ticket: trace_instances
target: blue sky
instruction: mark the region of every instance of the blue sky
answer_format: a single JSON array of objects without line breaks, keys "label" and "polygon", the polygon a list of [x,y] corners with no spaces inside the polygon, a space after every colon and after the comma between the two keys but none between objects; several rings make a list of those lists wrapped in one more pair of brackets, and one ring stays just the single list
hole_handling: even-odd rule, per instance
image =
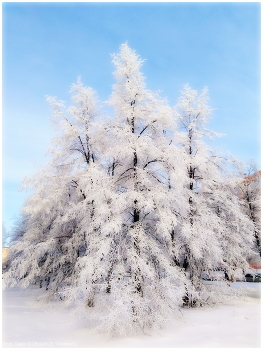
[{"label": "blue sky", "polygon": [[146,60],[142,69],[146,79],[147,88],[155,91],[160,90],[163,97],[167,97],[171,105],[175,105],[184,84],[189,83],[192,88],[200,90],[205,86],[209,88],[210,104],[215,110],[209,127],[218,132],[227,135],[215,141],[215,146],[230,152],[246,163],[252,157],[260,165],[260,3],[92,3],[9,3],[2,5],[3,27],[3,42],[2,46],[3,60],[3,116],[2,120],[3,148],[2,164],[3,190],[2,215],[6,227],[10,228],[28,193],[18,191],[23,178],[30,175],[46,160],[45,153],[54,135],[50,124],[51,110],[45,99],[45,95],[55,96],[67,102],[70,98],[69,89],[80,74],[84,84],[96,90],[103,102],[109,97],[114,80],[112,74],[114,68],[111,62],[111,53],[117,53],[120,45],[126,41],[142,58]]}]

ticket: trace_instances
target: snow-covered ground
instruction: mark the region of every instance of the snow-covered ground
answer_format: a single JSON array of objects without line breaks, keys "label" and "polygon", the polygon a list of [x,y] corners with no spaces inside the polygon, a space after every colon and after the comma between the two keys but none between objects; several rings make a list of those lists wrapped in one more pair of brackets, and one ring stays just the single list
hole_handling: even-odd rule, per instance
[{"label": "snow-covered ground", "polygon": [[182,317],[176,321],[175,325],[166,328],[153,336],[141,335],[126,338],[122,337],[106,340],[104,335],[95,333],[93,330],[84,328],[70,316],[69,310],[60,310],[49,308],[38,308],[33,301],[32,296],[17,288],[3,291],[3,327],[2,346],[6,347],[63,348],[72,347],[99,348],[163,348],[167,347],[180,348],[222,348],[226,347],[249,348],[260,347],[260,291],[261,283],[236,282],[231,284],[231,288],[245,288],[246,291],[243,296],[238,298],[229,297],[228,305],[219,305],[213,308],[182,309]]}]

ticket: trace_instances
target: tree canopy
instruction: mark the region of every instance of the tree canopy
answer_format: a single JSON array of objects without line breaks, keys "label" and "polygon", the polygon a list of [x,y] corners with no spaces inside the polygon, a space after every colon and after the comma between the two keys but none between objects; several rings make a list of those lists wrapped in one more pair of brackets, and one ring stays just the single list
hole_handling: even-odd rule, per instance
[{"label": "tree canopy", "polygon": [[229,276],[237,269],[247,269],[247,253],[254,248],[255,240],[255,220],[248,205],[243,211],[243,198],[237,190],[241,177],[230,171],[226,159],[205,144],[205,138],[218,135],[206,128],[212,111],[208,104],[208,92],[206,88],[199,94],[186,84],[175,107],[170,107],[167,101],[146,88],[145,79],[141,72],[142,60],[127,44],[122,44],[119,53],[113,56],[115,84],[108,102],[114,112],[114,117],[105,118],[96,94],[91,88],[84,87],[80,79],[71,87],[73,105],[67,109],[63,102],[51,97],[47,98],[53,109],[55,127],[58,133],[50,149],[51,161],[36,174],[25,181],[25,186],[35,190],[23,207],[23,222],[11,247],[11,262],[3,277],[7,286],[20,285],[25,288],[37,285],[44,291],[47,300],[57,300],[74,305],[77,313],[91,319],[99,320],[100,327],[113,335],[161,327],[182,306],[199,306],[217,300],[210,286],[203,283],[202,274],[221,269]]}]

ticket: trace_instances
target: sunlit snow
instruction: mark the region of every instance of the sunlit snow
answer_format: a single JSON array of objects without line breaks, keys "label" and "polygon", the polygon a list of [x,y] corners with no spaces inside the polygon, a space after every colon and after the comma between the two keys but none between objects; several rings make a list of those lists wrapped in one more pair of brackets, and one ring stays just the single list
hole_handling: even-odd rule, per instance
[{"label": "sunlit snow", "polygon": [[105,334],[97,334],[94,330],[83,327],[81,323],[70,315],[70,310],[63,309],[59,311],[54,306],[40,308],[36,307],[36,303],[30,294],[17,288],[6,290],[3,293],[3,347],[24,347],[45,348],[71,347],[76,348],[81,347],[92,348],[97,347],[132,348],[163,348],[167,347],[180,348],[188,347],[197,348],[231,347],[246,348],[260,347],[260,289],[261,283],[253,283],[237,282],[231,284],[231,288],[247,288],[243,296],[236,299],[231,296],[227,305],[217,306],[213,308],[201,308],[181,309],[182,315],[174,324],[151,336],[141,334],[133,337],[120,337],[107,340]]}]

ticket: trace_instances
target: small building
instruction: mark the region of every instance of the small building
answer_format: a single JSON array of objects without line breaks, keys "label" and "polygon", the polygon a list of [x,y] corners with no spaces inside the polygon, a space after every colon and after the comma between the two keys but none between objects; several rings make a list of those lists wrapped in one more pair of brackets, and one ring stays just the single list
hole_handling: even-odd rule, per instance
[{"label": "small building", "polygon": [[253,256],[248,258],[249,267],[249,271],[248,271],[249,273],[253,272],[256,273],[260,273],[261,271],[261,259],[259,255],[255,255]]},{"label": "small building", "polygon": [[7,264],[9,256],[9,247],[2,247],[2,267],[4,270],[7,266]]}]

